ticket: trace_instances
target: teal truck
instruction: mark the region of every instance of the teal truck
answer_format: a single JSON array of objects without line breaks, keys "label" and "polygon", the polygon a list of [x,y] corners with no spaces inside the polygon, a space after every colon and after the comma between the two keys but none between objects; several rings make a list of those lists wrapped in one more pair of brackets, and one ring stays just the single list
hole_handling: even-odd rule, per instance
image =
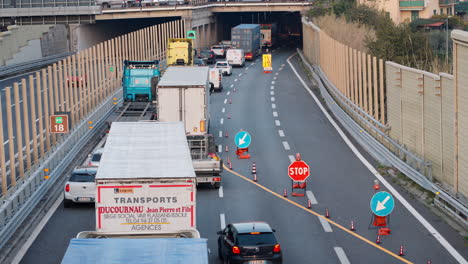
[{"label": "teal truck", "polygon": [[151,102],[155,100],[156,91],[156,87],[159,81],[160,75],[159,62],[158,60],[152,61],[131,61],[125,60],[124,62],[122,82],[123,90],[123,96],[125,102]]}]

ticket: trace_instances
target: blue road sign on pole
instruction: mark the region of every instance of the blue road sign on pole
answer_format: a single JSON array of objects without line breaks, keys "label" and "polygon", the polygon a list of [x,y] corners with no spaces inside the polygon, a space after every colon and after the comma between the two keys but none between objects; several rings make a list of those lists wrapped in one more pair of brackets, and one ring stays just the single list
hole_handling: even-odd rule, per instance
[{"label": "blue road sign on pole", "polygon": [[238,148],[245,148],[249,147],[249,146],[251,142],[251,137],[249,133],[245,131],[241,131],[237,133],[235,137],[235,144],[236,144]]},{"label": "blue road sign on pole", "polygon": [[375,215],[384,217],[385,216],[389,215],[392,211],[394,209],[395,203],[394,199],[390,193],[384,191],[376,193],[371,199],[370,204],[370,206],[372,211]]}]

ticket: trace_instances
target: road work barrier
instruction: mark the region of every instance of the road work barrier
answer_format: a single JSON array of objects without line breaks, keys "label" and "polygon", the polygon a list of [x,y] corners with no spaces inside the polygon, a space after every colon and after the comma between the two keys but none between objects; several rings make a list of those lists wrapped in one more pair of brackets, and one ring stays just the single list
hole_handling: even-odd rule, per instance
[{"label": "road work barrier", "polygon": [[422,187],[435,195],[434,203],[444,210],[465,227],[468,228],[468,174],[462,172],[468,170],[468,140],[468,105],[464,102],[468,101],[468,76],[464,73],[468,72],[468,64],[462,59],[468,55],[468,32],[453,30],[452,37],[454,44],[454,76],[443,73],[437,75],[379,59],[351,48],[335,40],[307,19],[303,18],[303,40],[304,52],[299,54],[307,67],[312,73],[329,108],[344,126],[366,151],[382,164],[394,167]]}]

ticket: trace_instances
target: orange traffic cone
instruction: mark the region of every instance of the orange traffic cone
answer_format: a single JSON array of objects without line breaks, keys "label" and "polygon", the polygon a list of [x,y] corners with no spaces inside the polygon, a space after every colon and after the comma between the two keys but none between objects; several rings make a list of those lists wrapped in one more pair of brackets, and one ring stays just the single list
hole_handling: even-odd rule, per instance
[{"label": "orange traffic cone", "polygon": [[229,163],[229,169],[232,170],[233,168],[232,167],[232,163]]},{"label": "orange traffic cone", "polygon": [[233,91],[234,92],[236,92],[236,88],[234,86]]},{"label": "orange traffic cone", "polygon": [[227,119],[231,119],[231,115],[229,114],[227,114]]},{"label": "orange traffic cone", "polygon": [[228,131],[225,131],[225,137],[228,138],[229,134],[228,136]]},{"label": "orange traffic cone", "polygon": [[285,197],[287,197],[287,192],[286,188],[284,188],[283,195]]},{"label": "orange traffic cone", "polygon": [[312,201],[308,200],[307,207],[308,208],[310,209],[311,207],[311,202]]},{"label": "orange traffic cone", "polygon": [[404,247],[405,246],[401,245],[399,251],[399,256],[404,256]]},{"label": "orange traffic cone", "polygon": [[232,104],[232,100],[233,99],[229,98],[229,104]]},{"label": "orange traffic cone", "polygon": [[253,163],[252,170],[252,174],[256,174],[256,166],[254,161]]},{"label": "orange traffic cone", "polygon": [[228,156],[227,161],[228,164],[231,163],[230,156],[229,158]]},{"label": "orange traffic cone", "polygon": [[325,215],[326,218],[330,218],[329,210],[330,209],[326,208]]},{"label": "orange traffic cone", "polygon": [[380,235],[377,235],[376,244],[381,244],[381,240]]},{"label": "orange traffic cone", "polygon": [[225,152],[228,152],[229,150],[228,145],[226,145],[225,148]]},{"label": "orange traffic cone", "polygon": [[351,231],[355,231],[355,228],[354,221],[351,221],[351,225],[350,229]]},{"label": "orange traffic cone", "polygon": [[257,182],[257,176],[255,172],[253,175],[253,181],[256,182]]}]

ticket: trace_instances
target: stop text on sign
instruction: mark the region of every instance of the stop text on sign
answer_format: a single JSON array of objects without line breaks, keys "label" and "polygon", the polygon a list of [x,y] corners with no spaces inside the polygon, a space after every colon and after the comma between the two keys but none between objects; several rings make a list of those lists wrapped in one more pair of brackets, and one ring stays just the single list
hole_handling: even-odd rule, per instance
[{"label": "stop text on sign", "polygon": [[288,176],[294,181],[298,182],[302,182],[306,180],[310,175],[310,168],[308,164],[303,161],[295,161],[291,163],[291,164],[288,168]]}]

